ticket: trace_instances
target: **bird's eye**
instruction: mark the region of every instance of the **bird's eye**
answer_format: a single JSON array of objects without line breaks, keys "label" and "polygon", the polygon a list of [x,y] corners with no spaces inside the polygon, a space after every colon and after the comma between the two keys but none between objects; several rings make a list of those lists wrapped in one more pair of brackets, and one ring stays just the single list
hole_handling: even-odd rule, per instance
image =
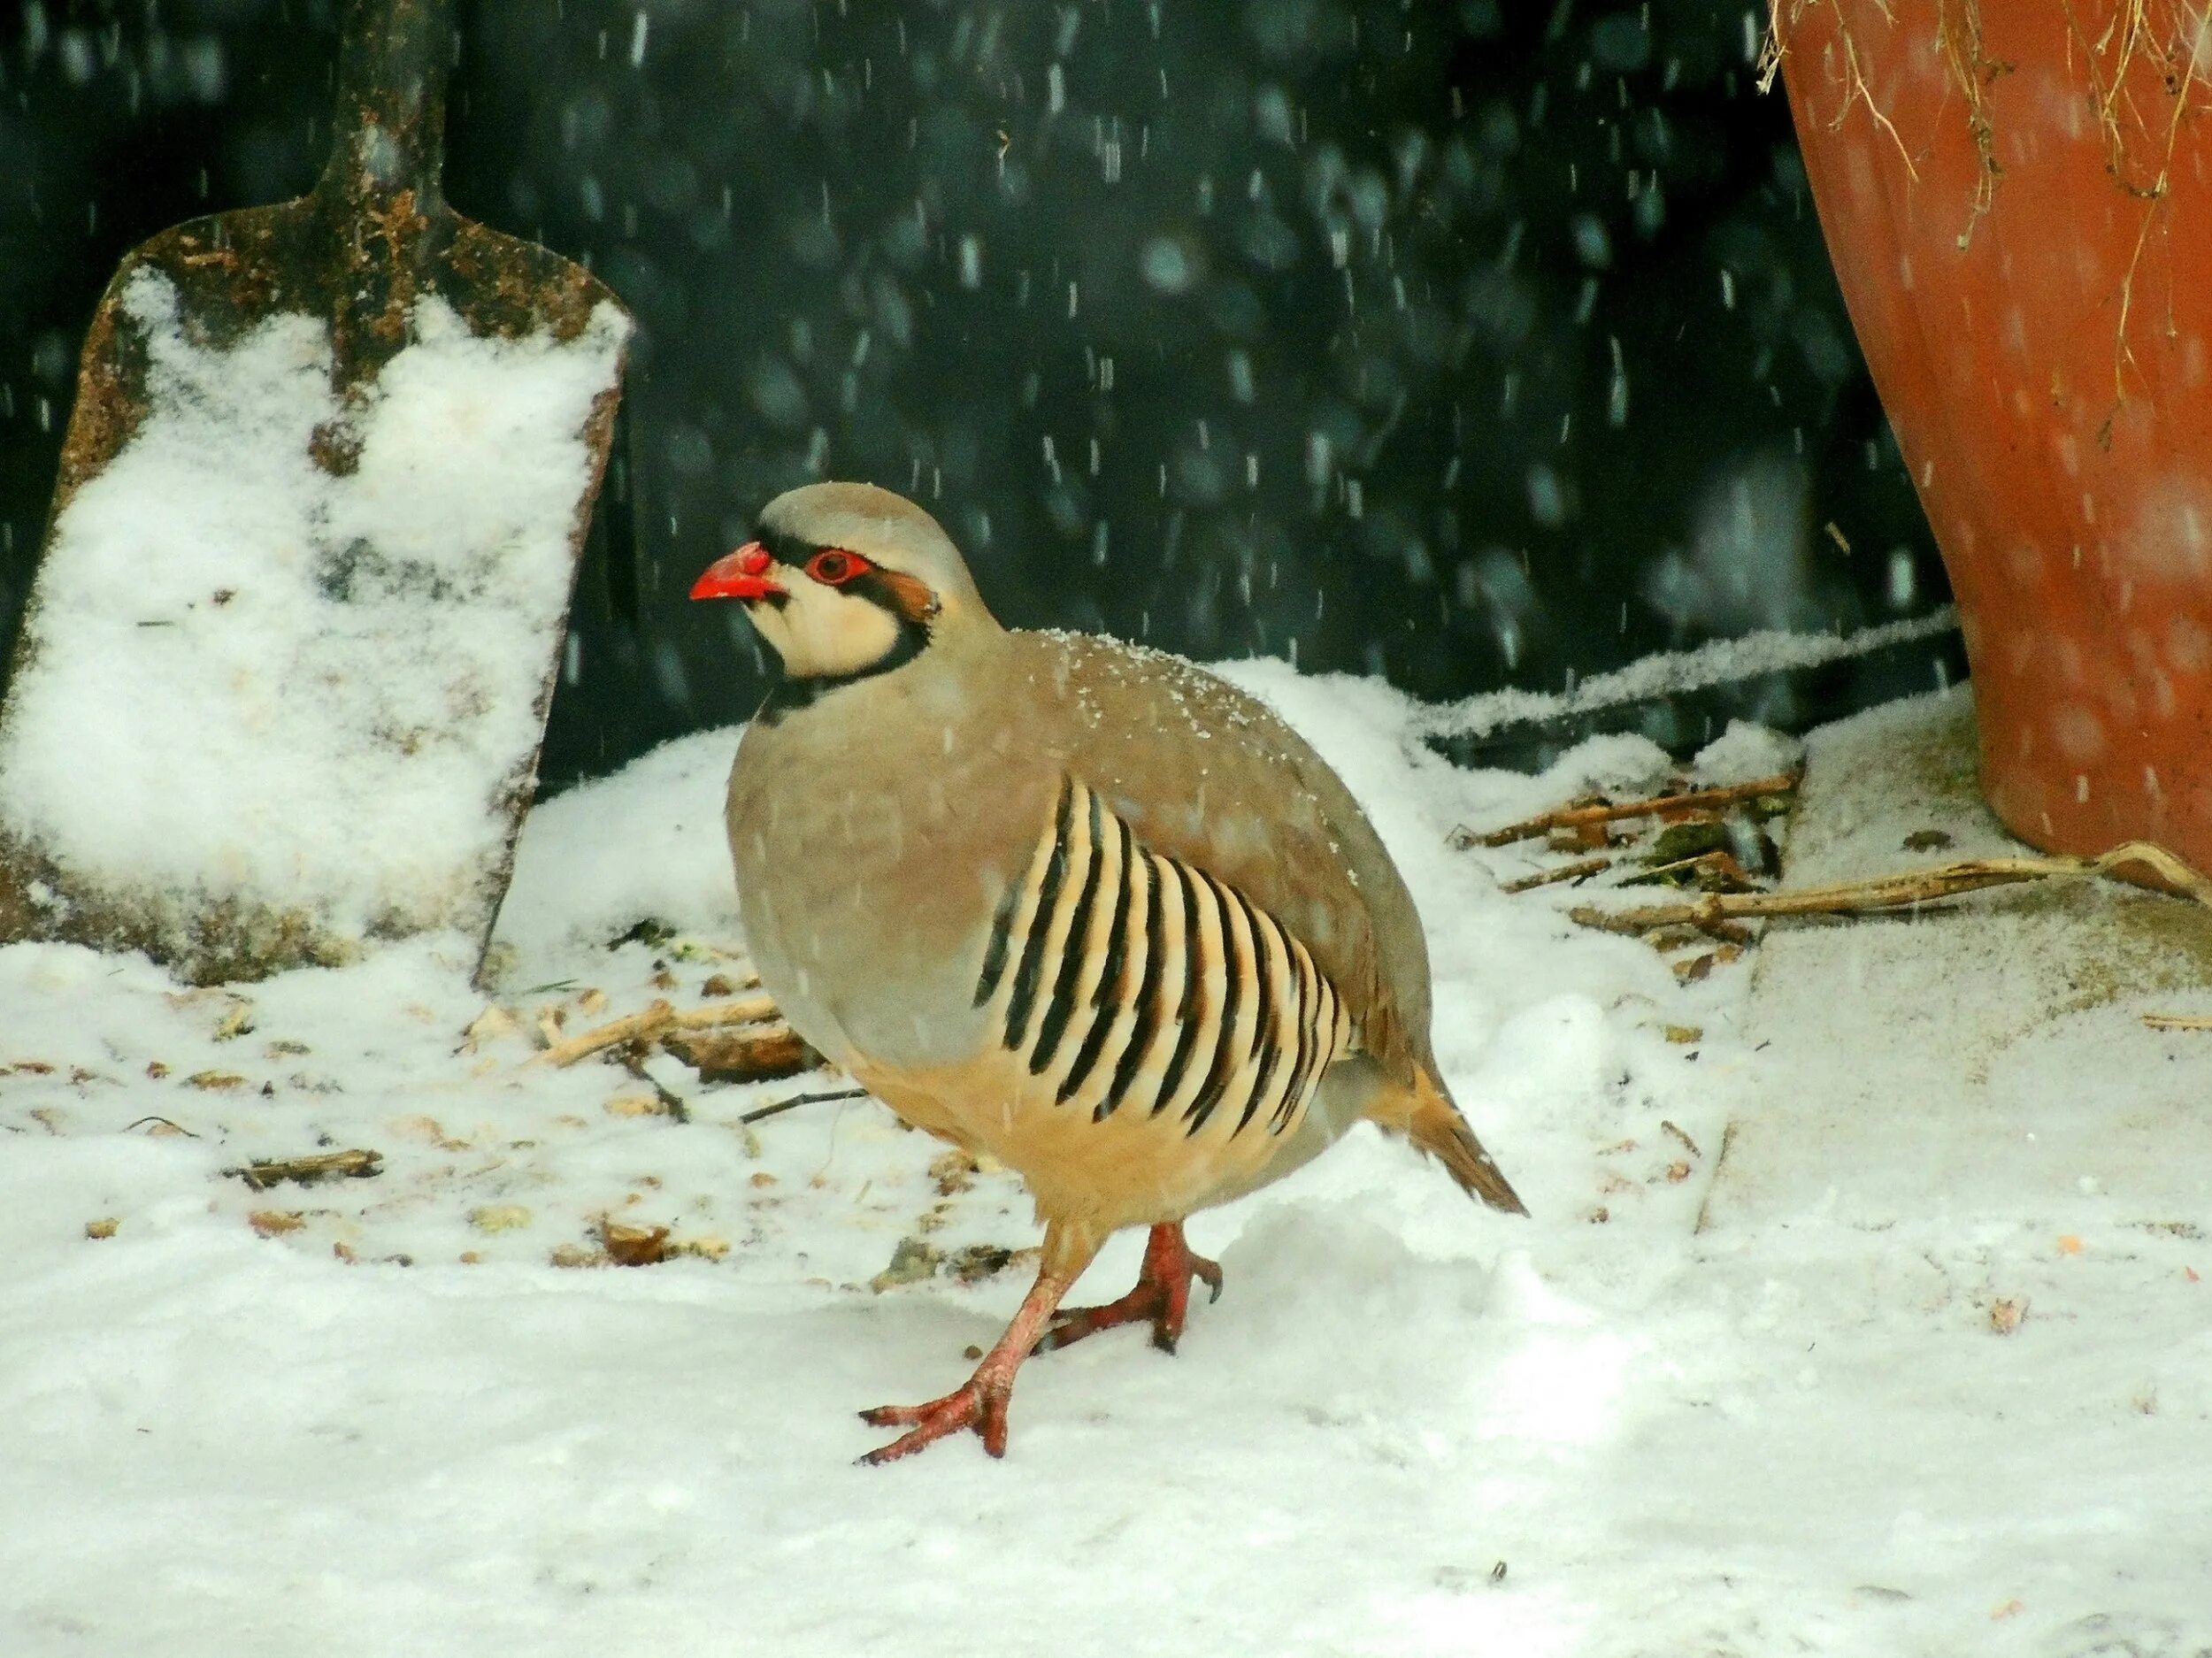
[{"label": "bird's eye", "polygon": [[836,586],[848,582],[869,568],[867,562],[859,556],[842,549],[826,549],[814,555],[804,568],[812,579],[827,585]]}]

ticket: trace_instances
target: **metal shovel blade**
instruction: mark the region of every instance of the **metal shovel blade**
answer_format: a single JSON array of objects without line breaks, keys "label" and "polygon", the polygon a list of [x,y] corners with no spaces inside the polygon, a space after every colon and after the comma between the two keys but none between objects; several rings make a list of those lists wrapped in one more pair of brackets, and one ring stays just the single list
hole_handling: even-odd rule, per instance
[{"label": "metal shovel blade", "polygon": [[200,218],[161,234],[127,256],[90,325],[48,535],[0,713],[0,935],[142,948],[195,982],[257,978],[291,965],[351,960],[367,939],[443,929],[487,939],[530,796],[579,555],[606,458],[631,319],[607,288],[579,265],[456,215],[440,192],[444,81],[454,53],[451,0],[346,0],[334,153],[316,188],[296,202]]}]

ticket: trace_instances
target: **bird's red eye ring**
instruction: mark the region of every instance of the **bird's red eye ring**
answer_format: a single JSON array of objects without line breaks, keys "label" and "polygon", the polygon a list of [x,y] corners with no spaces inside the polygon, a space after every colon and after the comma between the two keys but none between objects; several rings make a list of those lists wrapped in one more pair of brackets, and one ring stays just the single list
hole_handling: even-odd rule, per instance
[{"label": "bird's red eye ring", "polygon": [[867,561],[860,556],[841,549],[829,549],[816,553],[804,566],[807,574],[817,581],[832,586],[841,586],[871,568]]}]

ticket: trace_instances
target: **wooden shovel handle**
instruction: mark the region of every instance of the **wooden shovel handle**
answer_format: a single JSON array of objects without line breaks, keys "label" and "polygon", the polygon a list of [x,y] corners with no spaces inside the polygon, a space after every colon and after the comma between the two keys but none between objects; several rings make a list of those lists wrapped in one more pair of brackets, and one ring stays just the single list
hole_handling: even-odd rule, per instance
[{"label": "wooden shovel handle", "polygon": [[445,90],[455,51],[454,0],[344,0],[332,156],[313,194],[324,209],[357,217],[376,217],[380,205],[401,195],[411,195],[416,212],[434,216],[447,215],[442,184]]}]

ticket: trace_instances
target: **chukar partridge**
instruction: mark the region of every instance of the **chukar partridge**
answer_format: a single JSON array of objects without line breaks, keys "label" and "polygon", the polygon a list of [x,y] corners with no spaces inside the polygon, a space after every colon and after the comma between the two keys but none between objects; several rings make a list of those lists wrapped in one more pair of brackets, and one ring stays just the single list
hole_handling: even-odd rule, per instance
[{"label": "chukar partridge", "polygon": [[[801,1035],[910,1124],[1012,1168],[1030,1187],[1045,1232],[1040,1274],[1010,1327],[963,1387],[929,1403],[863,1412],[872,1424],[908,1430],[864,1461],[887,1462],[968,1427],[1002,1455],[1013,1376],[1025,1357],[1120,1323],[1149,1321],[1156,1346],[1174,1351],[1194,1277],[1219,1293],[1219,1269],[1187,1249],[1182,1221],[1300,1167],[1363,1117],[1409,1138],[1479,1199],[1515,1214],[1524,1207],[1452,1102],[1431,1055],[1428,957],[1414,903],[1382,843],[1342,783],[1307,743],[1252,698],[1177,657],[1102,638],[1002,628],[943,529],[920,507],[872,486],[826,482],[781,495],[760,514],[758,539],[712,564],[690,596],[737,599],[780,660],[784,676],[744,732],[729,782],[726,821],[748,937],[762,980]],[[1141,1224],[1151,1232],[1137,1286],[1110,1306],[1062,1310],[1061,1299],[1112,1232]]]}]

